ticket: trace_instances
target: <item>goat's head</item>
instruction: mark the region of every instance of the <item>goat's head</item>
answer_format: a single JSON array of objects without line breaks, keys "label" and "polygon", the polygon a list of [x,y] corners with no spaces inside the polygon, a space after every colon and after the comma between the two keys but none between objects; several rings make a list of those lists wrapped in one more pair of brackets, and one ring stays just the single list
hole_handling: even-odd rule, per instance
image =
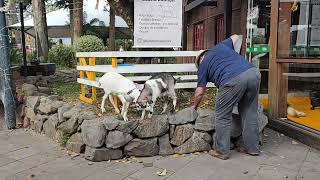
[{"label": "goat's head", "polygon": [[152,104],[153,104],[152,97],[152,90],[150,86],[149,85],[145,85],[143,89],[141,91],[140,95],[137,100],[136,102],[136,106],[137,110],[151,110]]}]

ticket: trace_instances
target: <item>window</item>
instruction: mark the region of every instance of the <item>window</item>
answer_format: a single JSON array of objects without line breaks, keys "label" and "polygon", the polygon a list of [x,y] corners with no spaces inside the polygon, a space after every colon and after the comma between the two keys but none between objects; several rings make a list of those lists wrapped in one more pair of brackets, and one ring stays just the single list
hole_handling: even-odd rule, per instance
[{"label": "window", "polygon": [[215,25],[215,44],[216,44],[224,40],[224,18],[223,16],[218,18],[217,18],[215,22],[216,22]]},{"label": "window", "polygon": [[280,1],[279,7],[278,38],[278,58],[319,58],[320,56],[320,0],[289,0],[287,1]]},{"label": "window", "polygon": [[194,50],[200,50],[204,49],[204,27],[203,23],[199,23],[194,26]]}]

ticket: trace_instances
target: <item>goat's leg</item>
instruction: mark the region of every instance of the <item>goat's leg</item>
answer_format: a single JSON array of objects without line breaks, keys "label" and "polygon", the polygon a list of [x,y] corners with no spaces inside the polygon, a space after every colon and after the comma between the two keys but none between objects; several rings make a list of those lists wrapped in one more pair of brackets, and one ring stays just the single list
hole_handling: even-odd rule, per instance
[{"label": "goat's leg", "polygon": [[111,95],[109,95],[109,100],[113,106],[115,110],[116,114],[119,114],[120,112],[119,108],[115,105],[115,103],[113,99],[113,96]]},{"label": "goat's leg", "polygon": [[153,114],[154,107],[155,103],[155,101],[151,104],[151,108],[148,115],[148,118],[151,118]]},{"label": "goat's leg", "polygon": [[123,107],[123,112],[124,110],[123,116],[126,117],[127,117],[127,114],[130,103],[128,102],[126,102]]},{"label": "goat's leg", "polygon": [[140,120],[143,120],[145,116],[146,112],[146,110],[143,110],[142,113]]},{"label": "goat's leg", "polygon": [[163,109],[161,113],[162,114],[166,112],[168,105],[168,101],[167,99],[164,103]]},{"label": "goat's leg", "polygon": [[101,108],[102,113],[106,112],[105,106],[105,102],[108,96],[108,95],[109,94],[105,93],[102,99]]},{"label": "goat's leg", "polygon": [[121,112],[122,118],[123,116],[124,121],[128,121],[128,119],[126,115],[127,113],[126,112],[128,108],[126,108],[128,102],[125,100],[124,96],[120,95],[118,96],[123,105]]}]

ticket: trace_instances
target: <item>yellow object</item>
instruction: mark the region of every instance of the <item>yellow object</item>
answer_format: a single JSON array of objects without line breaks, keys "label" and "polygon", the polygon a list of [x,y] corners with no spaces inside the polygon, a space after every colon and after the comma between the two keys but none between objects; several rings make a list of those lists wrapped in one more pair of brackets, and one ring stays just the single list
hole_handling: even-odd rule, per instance
[{"label": "yellow object", "polygon": [[[311,105],[310,98],[308,97],[291,97],[293,98],[288,98],[288,102],[295,110],[306,113],[305,114],[305,117],[296,117],[288,116],[288,120],[292,121],[310,128],[320,131],[320,109],[311,110]],[[265,109],[267,109],[268,105],[268,99],[264,98],[259,100]]]},{"label": "yellow object", "polygon": [[294,2],[291,8],[292,13],[293,12],[297,11],[299,7],[297,3],[298,2]]},{"label": "yellow object", "polygon": [[165,169],[161,170],[163,171],[158,171],[157,174],[159,176],[165,176],[167,174],[167,170]]},{"label": "yellow object", "polygon": [[115,68],[118,66],[117,63],[117,58],[113,57],[112,60],[112,67]]},{"label": "yellow object", "polygon": [[[91,104],[93,104],[96,100],[96,87],[92,87],[92,94],[91,98],[87,98],[85,95],[85,85],[83,84],[80,85],[81,91],[81,93],[79,99],[84,102]],[[96,72],[90,71],[80,71],[80,77],[81,79],[85,79],[85,75],[87,76],[88,80],[95,81],[96,79]],[[81,66],[87,66],[86,58],[80,58],[79,61]],[[95,66],[95,58],[91,57],[90,59],[89,57],[89,66]]]}]

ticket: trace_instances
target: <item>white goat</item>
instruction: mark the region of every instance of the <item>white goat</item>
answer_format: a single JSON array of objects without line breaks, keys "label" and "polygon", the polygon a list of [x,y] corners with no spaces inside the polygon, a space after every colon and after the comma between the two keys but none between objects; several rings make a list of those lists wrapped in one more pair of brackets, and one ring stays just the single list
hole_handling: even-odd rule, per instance
[{"label": "white goat", "polygon": [[105,112],[105,102],[108,96],[111,103],[114,107],[116,113],[120,113],[119,109],[118,108],[115,104],[113,100],[113,95],[118,97],[122,103],[123,105],[121,112],[121,116],[123,117],[124,121],[128,121],[127,114],[128,109],[131,102],[136,102],[140,94],[140,92],[137,88],[137,87],[134,83],[134,82],[123,76],[117,73],[111,72],[107,72],[109,73],[104,74],[99,80],[100,87],[104,89],[105,93],[102,100],[101,107],[102,112]]}]

